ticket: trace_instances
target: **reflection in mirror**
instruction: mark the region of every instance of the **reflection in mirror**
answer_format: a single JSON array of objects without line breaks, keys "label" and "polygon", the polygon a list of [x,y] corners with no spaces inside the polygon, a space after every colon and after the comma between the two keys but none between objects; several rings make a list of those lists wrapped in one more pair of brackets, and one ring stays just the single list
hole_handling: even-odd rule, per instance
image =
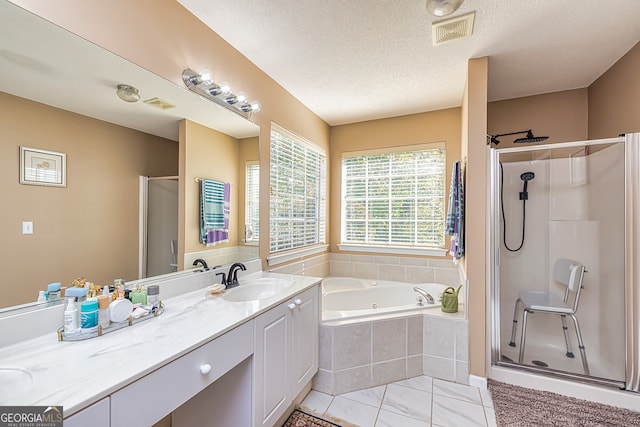
[{"label": "reflection in mirror", "polygon": [[[100,285],[112,283],[115,278],[134,280],[147,275],[143,257],[145,242],[141,217],[141,177],[179,177],[178,194],[187,200],[198,185],[189,177],[213,175],[220,163],[226,165],[224,180],[235,182],[235,206],[230,227],[235,227],[235,239],[226,245],[211,249],[187,240],[190,228],[197,227],[197,216],[191,216],[193,207],[185,206],[177,226],[186,230],[184,242],[175,242],[173,237],[150,245],[160,247],[174,269],[191,268],[190,256],[215,258],[216,251],[232,253],[235,261],[257,257],[257,246],[245,245],[245,175],[247,162],[258,161],[258,126],[223,108],[200,99],[194,94],[44,20],[5,0],[0,0],[0,124],[3,130],[3,141],[0,145],[0,179],[4,203],[0,208],[0,233],[3,243],[0,253],[3,283],[0,287],[0,308],[35,302],[40,290],[46,290],[49,283],[60,282],[66,287],[79,276]],[[66,187],[19,184],[19,150],[21,146],[67,154]],[[192,141],[190,133],[196,127],[204,130],[199,135],[213,134],[226,141],[231,158],[224,158],[219,149],[192,151],[208,169],[191,171],[187,160],[184,170],[179,170],[181,143],[190,151],[206,141]],[[124,102],[115,95],[118,84],[128,84],[139,89],[140,101],[134,103]],[[32,224],[33,234],[22,234],[23,222]],[[180,125],[188,132],[180,136]]]}]

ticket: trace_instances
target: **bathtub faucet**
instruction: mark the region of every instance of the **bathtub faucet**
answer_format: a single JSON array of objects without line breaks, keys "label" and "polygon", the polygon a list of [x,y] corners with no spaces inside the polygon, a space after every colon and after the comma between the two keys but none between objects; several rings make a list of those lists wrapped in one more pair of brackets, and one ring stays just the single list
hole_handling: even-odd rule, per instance
[{"label": "bathtub faucet", "polygon": [[414,287],[413,290],[419,294],[421,297],[419,297],[418,298],[418,305],[423,305],[421,296],[422,297],[424,297],[429,304],[435,304],[435,300],[432,295],[427,292],[419,287]]}]

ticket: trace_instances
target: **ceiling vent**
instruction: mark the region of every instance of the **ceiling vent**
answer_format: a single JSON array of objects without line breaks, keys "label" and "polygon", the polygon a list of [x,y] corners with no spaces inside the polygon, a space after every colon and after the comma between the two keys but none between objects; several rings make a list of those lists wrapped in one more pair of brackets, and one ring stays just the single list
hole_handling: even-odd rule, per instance
[{"label": "ceiling vent", "polygon": [[155,97],[157,98],[153,98],[142,101],[148,105],[155,107],[162,110],[166,110],[168,109],[175,108],[176,106],[162,99]]},{"label": "ceiling vent", "polygon": [[456,40],[472,36],[475,12],[472,12],[467,14],[444,20],[432,23],[432,33],[433,45],[436,46]]}]

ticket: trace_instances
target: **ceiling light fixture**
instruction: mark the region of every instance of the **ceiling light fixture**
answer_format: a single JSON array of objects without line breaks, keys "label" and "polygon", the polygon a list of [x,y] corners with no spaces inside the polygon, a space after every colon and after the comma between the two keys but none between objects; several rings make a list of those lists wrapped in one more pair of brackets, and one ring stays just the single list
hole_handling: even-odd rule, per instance
[{"label": "ceiling light fixture", "polygon": [[444,17],[450,15],[456,11],[462,4],[465,0],[426,0],[426,7],[430,14],[434,16],[439,18]]},{"label": "ceiling light fixture", "polygon": [[188,89],[246,118],[250,117],[251,113],[259,111],[261,107],[257,101],[248,102],[246,96],[242,91],[237,94],[232,93],[229,84],[225,82],[218,84],[214,83],[209,72],[205,71],[198,73],[190,69],[185,69],[182,74],[183,80]]},{"label": "ceiling light fixture", "polygon": [[131,85],[121,84],[117,86],[116,95],[122,100],[126,102],[131,102],[129,103],[137,102],[140,98],[139,90]]}]

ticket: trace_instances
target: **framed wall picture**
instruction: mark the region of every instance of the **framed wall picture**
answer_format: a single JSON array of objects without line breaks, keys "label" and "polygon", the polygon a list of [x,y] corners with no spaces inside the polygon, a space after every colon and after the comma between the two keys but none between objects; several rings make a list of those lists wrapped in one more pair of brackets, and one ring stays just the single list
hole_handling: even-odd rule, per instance
[{"label": "framed wall picture", "polygon": [[62,153],[20,146],[20,184],[66,187],[66,154]]}]

